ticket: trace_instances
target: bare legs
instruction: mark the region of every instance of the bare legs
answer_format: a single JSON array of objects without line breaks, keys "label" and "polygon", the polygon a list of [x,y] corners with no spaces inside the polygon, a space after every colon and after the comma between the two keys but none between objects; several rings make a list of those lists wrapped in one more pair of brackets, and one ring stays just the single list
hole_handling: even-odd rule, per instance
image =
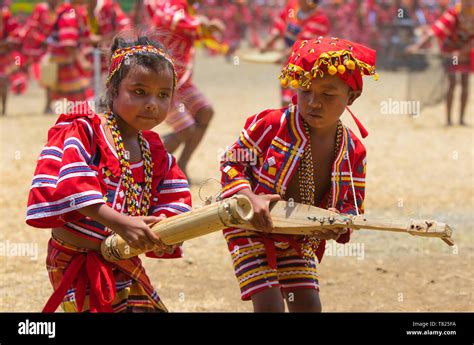
[{"label": "bare legs", "polygon": [[313,289],[300,289],[292,291],[283,291],[283,297],[280,288],[274,287],[262,291],[252,295],[251,298],[255,312],[285,312],[285,305],[284,300],[286,300],[289,312],[321,312],[322,308],[318,291]]},{"label": "bare legs", "polygon": [[45,108],[43,113],[46,114],[52,114],[53,112],[52,108],[51,107],[51,90],[48,86],[46,89],[46,103]]},{"label": "bare legs", "polygon": [[164,137],[164,145],[168,152],[173,153],[181,144],[185,144],[180,157],[177,163],[186,175],[187,165],[192,155],[205,135],[207,128],[213,116],[214,112],[211,107],[204,107],[197,112],[195,118],[195,125],[187,128],[179,132],[170,134]]},{"label": "bare legs", "polygon": [[192,136],[195,130],[196,125],[193,125],[181,131],[175,133],[175,132],[169,134],[165,136],[164,137],[164,143],[165,147],[168,152],[173,153],[179,147],[181,143],[188,141]]},{"label": "bare legs", "polygon": [[273,288],[269,288],[257,293],[253,294],[251,297],[254,309],[254,312],[258,313],[267,312],[265,313],[278,312],[285,312],[285,307],[280,288],[275,287]]},{"label": "bare legs", "polygon": [[2,112],[0,113],[4,116],[6,113],[7,91],[8,93],[8,79],[5,77],[0,77],[0,95],[2,107]]},{"label": "bare legs", "polygon": [[461,98],[460,119],[460,125],[465,126],[466,124],[464,120],[465,111],[468,99],[469,91],[469,73],[464,73],[462,74],[461,75],[461,87],[462,89],[461,94]]},{"label": "bare legs", "polygon": [[448,89],[446,99],[447,122],[447,126],[451,126],[452,124],[451,118],[452,108],[453,98],[456,81],[456,75],[453,73],[449,73],[448,76]]},{"label": "bare legs", "polygon": [[[460,125],[466,126],[464,119],[465,111],[467,104],[469,92],[469,73],[461,73],[461,92],[460,103],[461,101],[460,108]],[[452,126],[452,108],[454,95],[454,91],[456,84],[456,74],[452,73],[448,73],[448,80],[449,84],[446,99],[447,122],[447,126]]]}]

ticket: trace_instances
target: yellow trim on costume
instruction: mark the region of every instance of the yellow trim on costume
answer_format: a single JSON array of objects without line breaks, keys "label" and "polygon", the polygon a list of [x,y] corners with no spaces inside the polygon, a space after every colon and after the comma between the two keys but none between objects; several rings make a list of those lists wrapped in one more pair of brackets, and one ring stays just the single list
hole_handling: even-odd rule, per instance
[{"label": "yellow trim on costume", "polygon": [[277,184],[277,193],[280,194],[283,181],[286,176],[287,172],[293,161],[301,145],[302,139],[297,129],[296,122],[295,124],[296,118],[296,107],[291,107],[290,114],[290,123],[292,132],[295,136],[296,139],[294,147],[291,151],[290,155],[283,169]]},{"label": "yellow trim on costume", "polygon": [[[287,275],[288,279],[301,278],[314,278],[315,275],[313,274],[306,274],[304,275]],[[284,279],[287,277],[283,276],[279,276],[279,279]]]},{"label": "yellow trim on costume", "polygon": [[250,184],[247,180],[243,179],[240,179],[230,183],[223,187],[221,193],[223,193],[228,190],[240,184],[248,184],[246,185],[250,186]]},{"label": "yellow trim on costume", "polygon": [[[239,259],[233,262],[234,266],[236,266],[240,264],[243,261],[256,255],[259,252],[255,252],[253,249],[252,252],[239,258]],[[265,248],[254,248],[258,250],[259,249],[261,250],[261,254],[264,254],[265,252]],[[257,269],[259,268],[256,268],[253,270]]]},{"label": "yellow trim on costume", "polygon": [[243,133],[240,134],[240,139],[241,141],[247,149],[252,150],[257,149],[252,145],[251,145],[245,137]]},{"label": "yellow trim on costume", "polygon": [[[251,231],[245,231],[241,229],[243,231],[233,234],[226,234],[225,237],[226,241],[230,242],[230,241],[236,237],[244,236],[246,237],[255,234],[255,232]],[[231,253],[232,257],[239,255],[237,254]],[[242,250],[246,250],[251,247],[248,247]],[[250,248],[254,248],[256,247],[252,247]]]},{"label": "yellow trim on costume", "polygon": [[278,142],[274,140],[272,141],[272,145],[273,145],[281,150],[285,152],[288,152],[289,147],[284,146]]},{"label": "yellow trim on costume", "polygon": [[268,181],[264,179],[258,175],[252,170],[251,172],[253,176],[257,181],[257,182],[262,183],[266,185],[271,188],[275,187],[273,185],[273,184]]},{"label": "yellow trim on costume", "polygon": [[[365,187],[365,182],[355,181],[353,181],[354,186],[359,187]],[[350,182],[351,180],[352,179],[348,176],[345,176],[339,179],[342,181],[345,182]]]},{"label": "yellow trim on costume", "polygon": [[234,168],[231,168],[227,173],[227,175],[231,178],[233,178],[238,175],[238,171]]},{"label": "yellow trim on costume", "polygon": [[347,155],[349,154],[348,149],[348,133],[347,129],[343,126],[343,133],[341,147],[341,153],[337,162],[335,162],[335,169],[334,173],[335,173],[334,179],[335,191],[334,196],[332,199],[332,203],[331,207],[335,207],[336,206],[340,191],[339,188],[339,181],[341,180],[340,169],[341,163],[347,153]]},{"label": "yellow trim on costume", "polygon": [[[239,278],[239,283],[241,287],[242,287],[257,280],[258,280],[262,279],[262,275],[260,275],[253,278],[246,280],[242,282],[241,283]],[[264,276],[267,277],[277,277],[277,273],[274,271],[270,271],[272,272],[265,273]],[[262,270],[262,268],[260,267],[256,269],[258,269]]]},{"label": "yellow trim on costume", "polygon": [[[378,76],[375,72],[375,66],[370,65],[354,57],[351,51],[344,49],[345,50],[332,51],[321,53],[319,57],[315,62],[311,70],[307,71],[301,67],[292,63],[288,63],[283,69],[279,78],[282,86],[296,88],[301,87],[305,88],[309,87],[311,80],[318,76],[323,77],[324,73],[320,66],[327,65],[327,73],[333,75],[337,73],[344,74],[347,69],[354,70],[358,67],[361,74],[373,75],[375,80],[378,80]],[[306,40],[301,43],[305,44]]]}]

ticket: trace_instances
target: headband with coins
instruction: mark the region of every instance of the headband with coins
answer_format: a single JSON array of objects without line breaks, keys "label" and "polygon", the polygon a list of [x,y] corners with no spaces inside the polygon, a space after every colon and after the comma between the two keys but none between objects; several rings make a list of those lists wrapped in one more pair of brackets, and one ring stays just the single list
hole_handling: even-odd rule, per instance
[{"label": "headband with coins", "polygon": [[109,86],[111,80],[117,71],[122,67],[123,61],[134,55],[140,54],[147,53],[155,54],[162,57],[172,65],[173,69],[174,81],[174,85],[178,84],[177,83],[177,77],[173,60],[170,55],[165,52],[161,49],[150,45],[143,46],[141,45],[116,49],[111,58],[111,62],[109,67],[109,71],[106,83],[107,86]]}]

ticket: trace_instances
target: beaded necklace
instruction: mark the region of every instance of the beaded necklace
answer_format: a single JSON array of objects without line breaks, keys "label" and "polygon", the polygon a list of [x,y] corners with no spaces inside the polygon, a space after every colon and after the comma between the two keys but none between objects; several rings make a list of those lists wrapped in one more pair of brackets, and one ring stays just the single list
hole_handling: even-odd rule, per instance
[{"label": "beaded necklace", "polygon": [[[303,153],[298,170],[299,176],[299,190],[301,203],[312,206],[316,206],[315,193],[314,169],[310,142],[308,142]],[[317,249],[320,244],[321,240],[316,238],[313,236],[305,236],[303,240],[302,249],[302,253],[308,264],[314,256]],[[336,136],[336,141],[334,157],[336,157],[340,148],[342,137],[342,125],[341,121],[338,121]],[[310,132],[309,125],[303,120],[304,127],[307,137],[310,138]],[[332,195],[330,192],[328,200],[327,207],[328,208],[332,206]]]},{"label": "beaded necklace", "polygon": [[135,183],[131,169],[128,155],[124,147],[123,141],[118,126],[115,115],[110,111],[106,114],[107,118],[107,123],[111,131],[120,164],[122,177],[122,183],[126,191],[126,201],[127,213],[131,216],[146,216],[148,213],[151,197],[151,191],[153,164],[150,150],[144,138],[141,129],[138,133],[138,139],[144,163],[144,181],[143,196],[140,205],[139,200],[139,196],[140,196],[138,183]]}]

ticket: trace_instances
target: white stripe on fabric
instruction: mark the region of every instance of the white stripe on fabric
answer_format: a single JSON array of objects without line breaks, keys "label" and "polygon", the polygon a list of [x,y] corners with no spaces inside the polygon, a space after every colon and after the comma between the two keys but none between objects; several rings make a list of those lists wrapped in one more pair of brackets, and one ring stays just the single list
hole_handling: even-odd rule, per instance
[{"label": "white stripe on fabric", "polygon": [[[91,156],[90,155],[88,151],[87,151],[82,143],[78,138],[74,137],[70,137],[64,141],[66,143],[73,140],[77,141],[77,143],[75,142],[68,143],[64,148],[64,152],[65,151],[69,148],[72,147],[76,149],[82,155],[81,150],[80,152],[79,147],[80,146],[86,154],[87,155],[87,159],[85,160],[89,160]],[[79,144],[80,145],[78,146],[77,144]]]},{"label": "white stripe on fabric", "polygon": [[246,140],[255,148],[256,148],[259,153],[263,152],[262,151],[258,145],[251,139],[247,131],[247,130],[244,129],[242,132],[243,135]]},{"label": "white stripe on fabric", "polygon": [[38,162],[40,160],[50,159],[55,160],[61,162],[62,162],[62,159],[56,156],[52,155],[43,155],[38,158]]},{"label": "white stripe on fabric", "polygon": [[27,206],[27,211],[35,209],[41,207],[50,206],[54,206],[62,203],[67,201],[71,201],[77,198],[90,195],[97,195],[101,197],[102,199],[102,194],[96,191],[85,191],[87,192],[82,192],[70,195],[66,197],[56,201],[52,202],[45,202],[32,205],[31,204],[28,208]]},{"label": "white stripe on fabric", "polygon": [[77,120],[83,123],[87,126],[89,132],[90,138],[91,143],[93,139],[93,132],[92,128],[88,122],[84,119],[79,119]]},{"label": "white stripe on fabric", "polygon": [[91,171],[93,172],[83,172],[73,173],[67,174],[59,179],[58,180],[57,182],[58,184],[67,179],[77,177],[97,177],[97,172]]},{"label": "white stripe on fabric", "polygon": [[185,187],[181,188],[171,189],[164,189],[160,191],[160,194],[169,194],[183,192],[190,192],[190,189]]},{"label": "white stripe on fabric", "polygon": [[272,128],[271,124],[270,127],[269,125],[261,136],[257,141],[256,143],[257,145],[258,146],[262,140],[263,140],[266,135]]},{"label": "white stripe on fabric", "polygon": [[248,294],[253,291],[259,289],[263,287],[270,287],[277,286],[280,284],[276,281],[272,281],[270,282],[266,281],[249,289],[245,289],[245,286],[244,289],[244,293],[247,294]]},{"label": "white stripe on fabric", "polygon": [[49,212],[44,212],[35,214],[31,216],[27,216],[26,219],[28,220],[33,219],[50,217],[70,212],[90,205],[102,203],[106,202],[101,198],[91,200],[87,202],[76,204],[75,205],[68,208],[57,211]]},{"label": "white stripe on fabric", "polygon": [[242,183],[237,185],[222,193],[221,196],[224,198],[228,196],[229,195],[233,194],[235,192],[245,188],[251,189],[251,188],[250,184],[246,183]]},{"label": "white stripe on fabric", "polygon": [[189,182],[185,179],[165,179],[164,181],[163,179],[163,184],[180,183],[187,183]]},{"label": "white stripe on fabric", "polygon": [[42,182],[38,182],[31,185],[30,190],[36,188],[48,187],[52,188],[56,188],[56,184],[46,183]]},{"label": "white stripe on fabric", "polygon": [[59,172],[60,174],[63,170],[74,167],[78,167],[81,166],[90,168],[88,164],[84,162],[76,162],[68,164],[67,164],[61,167],[61,170],[60,168]]},{"label": "white stripe on fabric", "polygon": [[66,223],[66,225],[72,228],[77,231],[92,237],[94,237],[102,240],[105,239],[105,236],[98,234],[90,230],[79,226],[73,223]]},{"label": "white stripe on fabric", "polygon": [[44,146],[42,149],[42,151],[47,150],[52,150],[60,152],[58,153],[63,153],[63,150],[56,146]]}]

